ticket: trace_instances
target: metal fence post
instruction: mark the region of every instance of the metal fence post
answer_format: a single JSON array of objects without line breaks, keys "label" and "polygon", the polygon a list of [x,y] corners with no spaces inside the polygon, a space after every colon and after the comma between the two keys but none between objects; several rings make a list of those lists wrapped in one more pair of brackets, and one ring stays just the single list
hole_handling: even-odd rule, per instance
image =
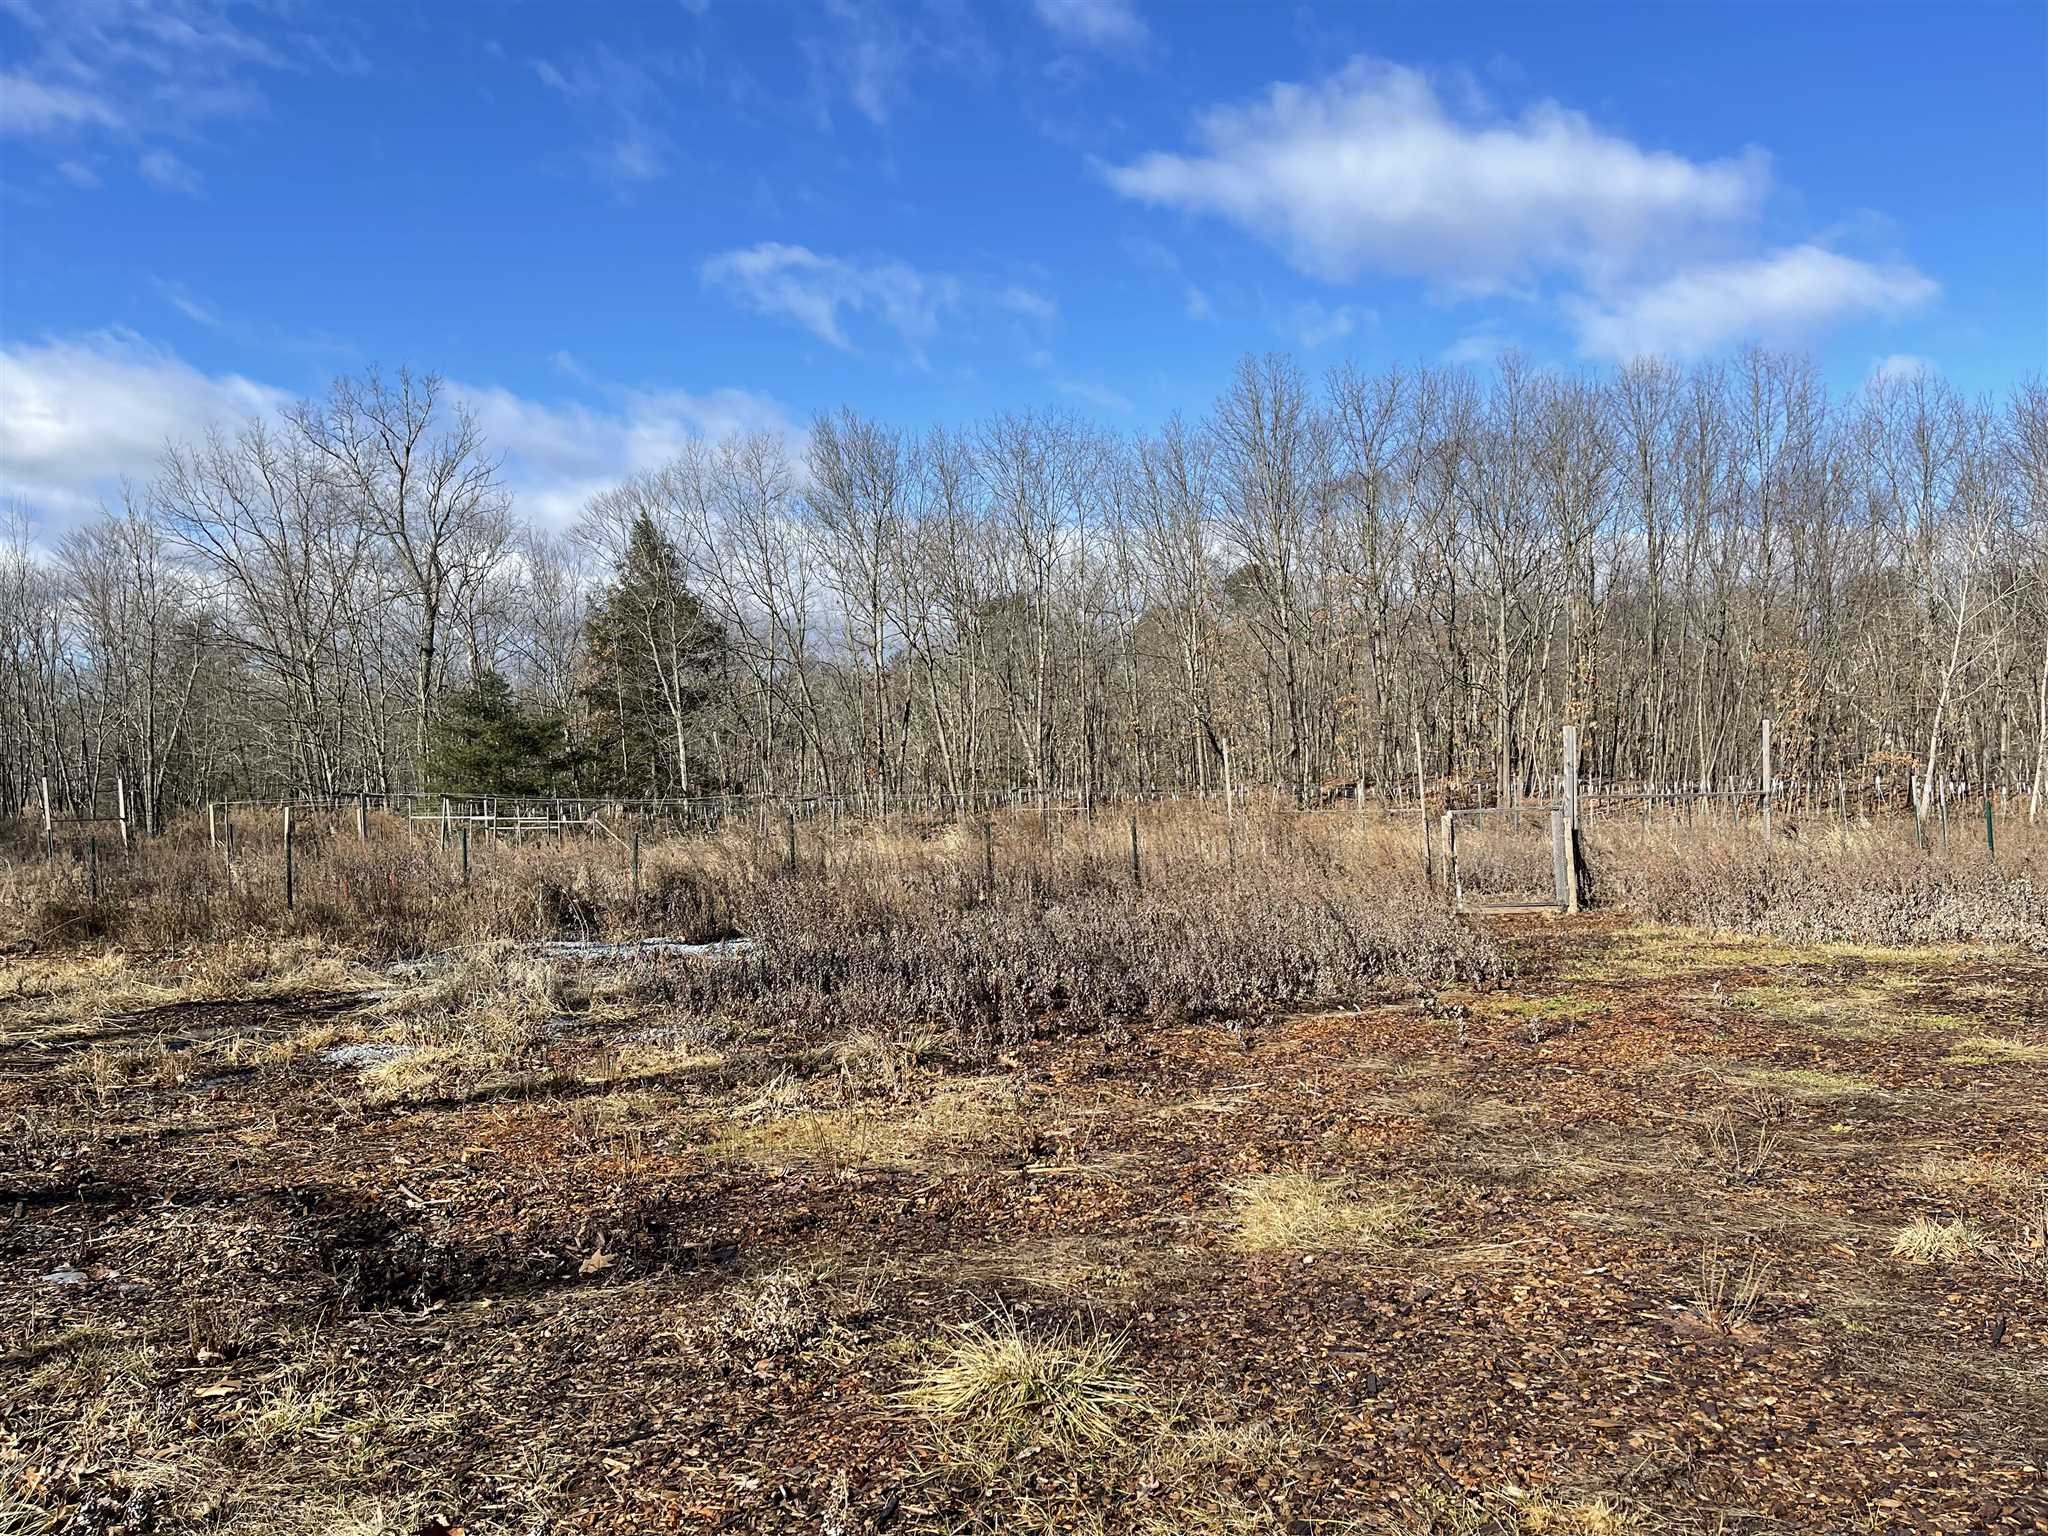
[{"label": "metal fence post", "polygon": [[1579,729],[1574,725],[1564,729],[1563,762],[1564,776],[1562,806],[1564,820],[1562,856],[1564,887],[1561,903],[1569,913],[1578,913],[1580,900],[1579,839]]}]

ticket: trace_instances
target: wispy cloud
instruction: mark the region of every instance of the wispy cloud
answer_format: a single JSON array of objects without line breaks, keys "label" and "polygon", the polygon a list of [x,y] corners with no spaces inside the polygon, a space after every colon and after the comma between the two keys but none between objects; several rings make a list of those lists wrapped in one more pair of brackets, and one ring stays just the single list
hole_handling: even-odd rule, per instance
[{"label": "wispy cloud", "polygon": [[1134,409],[1133,404],[1126,396],[1106,385],[1082,379],[1064,378],[1055,382],[1055,387],[1061,394],[1100,410],[1127,415]]},{"label": "wispy cloud", "polygon": [[167,150],[156,149],[144,152],[137,160],[137,172],[149,183],[162,191],[196,197],[203,189],[203,177],[188,164]]},{"label": "wispy cloud", "polygon": [[135,154],[145,175],[161,170],[169,184],[186,187],[197,173],[149,158],[167,139],[188,145],[217,123],[249,117],[266,109],[269,81],[278,74],[309,70],[361,72],[368,60],[343,31],[354,23],[345,10],[309,11],[260,35],[242,20],[251,10],[227,0],[71,0],[45,5],[9,0],[4,7],[23,42],[9,72],[0,75],[0,134],[37,143],[50,155],[59,174],[82,190],[98,185],[98,171],[77,151],[81,142]]},{"label": "wispy cloud", "polygon": [[1497,330],[1484,329],[1464,334],[1443,350],[1443,361],[1461,365],[1476,365],[1492,363],[1506,353],[1516,349],[1516,344],[1512,338]]},{"label": "wispy cloud", "polygon": [[184,284],[158,276],[151,279],[151,283],[168,305],[189,320],[208,328],[219,329],[224,322],[213,308],[194,296]]},{"label": "wispy cloud", "polygon": [[1034,9],[1040,20],[1065,41],[1096,49],[1127,50],[1142,46],[1149,39],[1148,29],[1132,0],[1034,0]]},{"label": "wispy cloud", "polygon": [[723,291],[754,312],[791,319],[836,348],[855,350],[844,324],[851,315],[869,314],[893,331],[916,353],[936,334],[941,313],[959,303],[958,284],[949,278],[930,279],[900,260],[862,263],[820,255],[803,246],[767,242],[724,253],[703,263],[699,274],[706,285]]},{"label": "wispy cloud", "polygon": [[1867,262],[1810,243],[1751,258],[1688,266],[1663,279],[1604,299],[1576,300],[1568,306],[1578,328],[1581,351],[1589,356],[1622,359],[1651,354],[1683,359],[1702,355],[1741,340],[1800,342],[1833,325],[1864,316],[1898,314],[1926,304],[1940,292],[1938,283],[1908,264]]},{"label": "wispy cloud", "polygon": [[16,72],[0,74],[0,133],[25,137],[66,132],[85,127],[119,128],[125,120],[112,103],[98,94],[79,88]]},{"label": "wispy cloud", "polygon": [[1059,318],[1058,304],[1048,296],[1020,285],[1011,284],[1003,287],[992,296],[997,306],[1026,319],[1050,324]]},{"label": "wispy cloud", "polygon": [[993,54],[973,12],[952,0],[922,0],[922,4],[898,5],[875,0],[823,0],[818,22],[798,38],[808,71],[814,110],[826,122],[845,106],[876,127],[885,126],[910,94],[918,70],[934,68],[970,73],[987,71]]},{"label": "wispy cloud", "polygon": [[849,328],[859,318],[892,332],[920,364],[947,314],[971,308],[1000,310],[1040,325],[1057,320],[1058,306],[1050,297],[1016,283],[992,287],[967,283],[949,274],[924,272],[900,260],[854,260],[820,254],[800,245],[764,242],[715,256],[700,265],[700,280],[753,312],[791,320],[830,345],[846,351],[858,350]]},{"label": "wispy cloud", "polygon": [[1294,305],[1281,329],[1306,350],[1314,350],[1335,341],[1346,339],[1362,329],[1369,329],[1377,323],[1376,312],[1365,306],[1354,304],[1327,305],[1311,300]]},{"label": "wispy cloud", "polygon": [[1181,257],[1162,243],[1145,236],[1126,236],[1121,242],[1126,253],[1136,265],[1148,272],[1160,274],[1173,280],[1182,289],[1182,311],[1188,320],[1205,322],[1215,318],[1215,307],[1210,293],[1188,277]]},{"label": "wispy cloud", "polygon": [[600,45],[566,61],[537,60],[532,67],[543,84],[566,100],[586,125],[587,143],[582,158],[599,178],[622,188],[658,180],[668,172],[675,145],[668,129],[668,97],[677,81],[702,69],[666,54],[647,58],[629,58]]}]

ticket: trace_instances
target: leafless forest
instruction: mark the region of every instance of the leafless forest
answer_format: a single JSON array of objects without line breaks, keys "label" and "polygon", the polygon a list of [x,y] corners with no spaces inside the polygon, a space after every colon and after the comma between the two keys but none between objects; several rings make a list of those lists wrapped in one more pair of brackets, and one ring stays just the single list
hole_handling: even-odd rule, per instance
[{"label": "leafless forest", "polygon": [[1312,378],[1286,357],[1246,358],[1204,416],[1131,437],[1035,411],[912,435],[849,410],[815,420],[801,443],[763,435],[712,443],[597,495],[572,530],[523,522],[492,444],[435,377],[363,375],[274,419],[167,448],[157,477],[46,552],[18,532],[4,561],[0,774],[19,805],[47,778],[60,815],[109,805],[118,774],[149,825],[212,798],[427,788],[434,723],[450,693],[493,671],[560,746],[558,786],[628,795],[733,792],[871,797],[1037,792],[1097,797],[1237,783],[1311,800],[1333,783],[1410,783],[1418,742],[1432,778],[1507,799],[1552,772],[1559,725],[1580,724],[1594,779],[1706,785],[1753,780],[1758,716],[1775,719],[1780,773],[1906,790],[1941,776],[2040,795],[2048,747],[2048,389],[2029,381],[2001,400],[1963,400],[1934,376],[1875,377],[1855,395],[1831,394],[1807,359],[1752,350],[1727,366],[1636,365],[1609,376],[1555,374],[1505,359],[1488,372],[1405,367]]}]

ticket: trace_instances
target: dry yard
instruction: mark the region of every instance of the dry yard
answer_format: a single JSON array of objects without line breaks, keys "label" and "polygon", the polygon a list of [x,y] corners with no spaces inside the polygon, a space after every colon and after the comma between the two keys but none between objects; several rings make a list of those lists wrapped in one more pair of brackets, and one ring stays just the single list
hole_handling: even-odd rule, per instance
[{"label": "dry yard", "polygon": [[[662,972],[725,961],[543,966],[499,950],[403,991],[340,960],[299,957],[287,983],[138,954],[12,960],[0,1012],[0,1265],[4,1265],[0,1530],[533,1533],[554,1530],[1334,1532],[2048,1530],[2047,964],[2016,952],[1803,948],[1595,917],[1504,926],[1511,981],[1401,989],[1362,1009],[1046,1035],[969,1064],[937,1039],[671,1027]],[[418,1017],[438,1009],[502,1040],[494,1051],[419,1045]]]}]

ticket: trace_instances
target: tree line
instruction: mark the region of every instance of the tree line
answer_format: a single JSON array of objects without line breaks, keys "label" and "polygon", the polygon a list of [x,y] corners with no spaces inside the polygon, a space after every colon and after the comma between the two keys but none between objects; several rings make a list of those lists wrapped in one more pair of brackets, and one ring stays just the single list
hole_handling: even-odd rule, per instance
[{"label": "tree line", "polygon": [[1998,398],[1966,399],[1930,372],[1879,373],[1853,394],[1831,394],[1808,357],[1754,350],[1689,370],[1649,359],[1603,375],[1544,371],[1509,355],[1489,369],[1343,367],[1313,378],[1286,356],[1245,357],[1206,414],[1130,435],[1043,410],[911,432],[848,409],[819,416],[799,441],[763,433],[702,442],[598,495],[566,531],[523,522],[477,421],[435,376],[365,374],[277,415],[167,447],[156,477],[45,549],[22,514],[0,559],[0,781],[20,805],[105,806],[117,774],[148,825],[206,799],[432,791],[643,795],[1086,796],[1266,785],[1308,803],[1342,785],[1405,786],[1416,767],[1473,799],[1544,794],[1562,724],[1581,726],[1587,770],[1609,780],[1706,786],[1754,778],[1757,719],[1769,715],[1786,776],[1932,783],[1943,775],[2040,794],[2048,777],[2048,388],[2034,379]]}]

